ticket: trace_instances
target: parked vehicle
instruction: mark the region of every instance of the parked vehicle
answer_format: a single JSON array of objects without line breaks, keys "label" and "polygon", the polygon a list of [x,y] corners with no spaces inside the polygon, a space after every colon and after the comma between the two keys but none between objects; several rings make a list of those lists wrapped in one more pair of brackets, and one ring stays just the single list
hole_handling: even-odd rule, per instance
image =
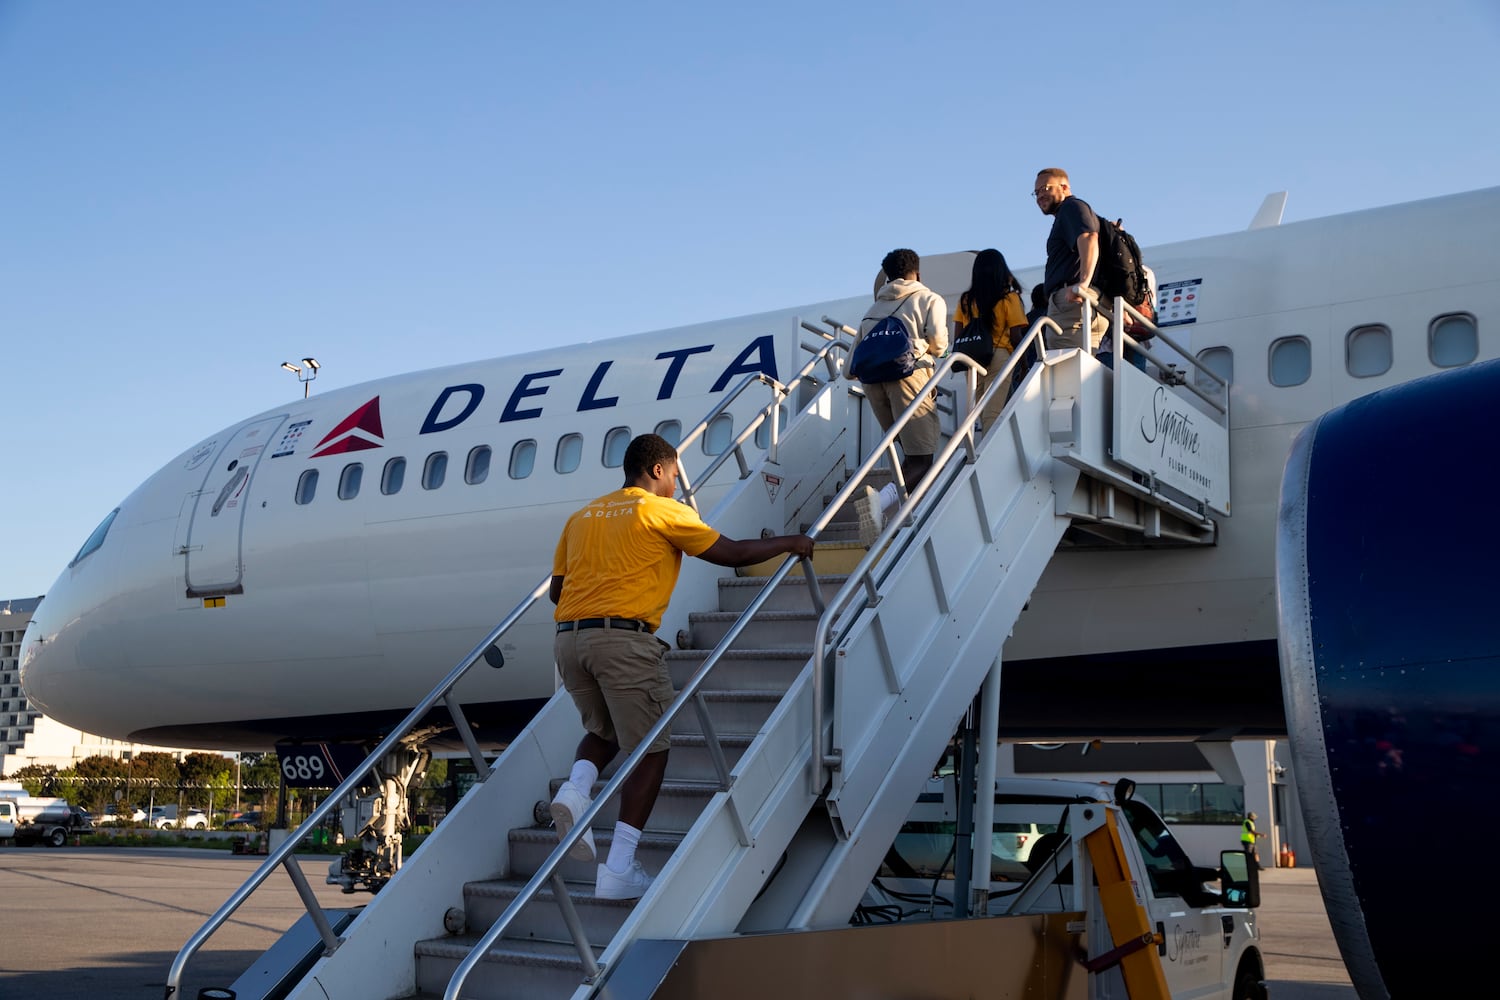
[{"label": "parked vehicle", "polygon": [[[1162,967],[1171,995],[1231,1000],[1264,1000],[1263,962],[1253,908],[1259,905],[1258,873],[1239,849],[1221,852],[1218,868],[1199,867],[1190,860],[1165,822],[1144,802],[1133,798],[1134,783],[1125,778],[1113,787],[1085,782],[1035,779],[1002,779],[996,783],[988,912],[992,915],[1069,911],[1073,903],[1072,870],[1082,848],[1070,837],[1103,809],[1117,810],[1120,858],[1130,872],[1138,900],[1158,934]],[[914,807],[866,896],[866,904],[898,909],[904,919],[951,917],[957,840],[955,797],[950,783],[936,782]],[[1090,915],[1090,934],[1107,934],[1096,913]]]},{"label": "parked vehicle", "polygon": [[262,811],[247,811],[229,819],[224,822],[224,827],[227,831],[231,829],[248,830],[264,829],[265,825]]},{"label": "parked vehicle", "polygon": [[53,847],[60,847],[66,844],[68,836],[76,831],[87,829],[86,815],[61,798],[38,798],[27,796],[0,799],[0,839],[13,839],[18,846],[32,846],[41,842]]},{"label": "parked vehicle", "polygon": [[144,823],[147,818],[147,814],[144,810],[137,808],[124,812],[120,811],[119,807],[111,805],[106,807],[104,814],[96,821],[98,825],[135,824]]},{"label": "parked vehicle", "polygon": [[201,810],[194,808],[188,810],[179,821],[176,806],[154,808],[151,822],[155,828],[164,830],[169,829],[208,829],[208,819],[205,813]]}]

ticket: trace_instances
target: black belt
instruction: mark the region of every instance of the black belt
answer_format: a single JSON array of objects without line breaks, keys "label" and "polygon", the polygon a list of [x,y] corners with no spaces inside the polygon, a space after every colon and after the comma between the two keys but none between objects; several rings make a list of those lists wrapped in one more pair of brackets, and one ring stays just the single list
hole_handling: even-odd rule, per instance
[{"label": "black belt", "polygon": [[557,622],[556,632],[560,633],[569,631],[598,628],[617,629],[648,633],[654,631],[647,622],[635,619],[603,617],[582,619],[574,621]]}]

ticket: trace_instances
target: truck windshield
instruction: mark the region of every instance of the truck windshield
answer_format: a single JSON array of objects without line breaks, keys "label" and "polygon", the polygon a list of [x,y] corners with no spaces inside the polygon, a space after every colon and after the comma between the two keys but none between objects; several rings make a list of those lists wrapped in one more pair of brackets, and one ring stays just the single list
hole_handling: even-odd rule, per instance
[{"label": "truck windshield", "polygon": [[1193,867],[1185,852],[1158,815],[1141,801],[1129,800],[1122,807],[1142,854],[1154,890],[1162,891],[1181,884],[1181,879],[1172,879],[1172,875],[1190,875]]}]

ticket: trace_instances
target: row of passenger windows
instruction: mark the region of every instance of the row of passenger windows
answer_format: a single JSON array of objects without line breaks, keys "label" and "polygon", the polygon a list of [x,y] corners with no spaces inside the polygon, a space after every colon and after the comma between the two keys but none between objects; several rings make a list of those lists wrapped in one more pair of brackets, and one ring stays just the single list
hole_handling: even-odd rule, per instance
[{"label": "row of passenger windows", "polygon": [[[1457,367],[1473,362],[1478,356],[1477,321],[1468,312],[1437,316],[1428,327],[1428,356],[1434,365],[1442,368]],[[1345,342],[1345,363],[1348,374],[1358,378],[1375,377],[1388,372],[1394,363],[1391,329],[1381,323],[1353,328],[1347,335]],[[1306,336],[1279,338],[1270,345],[1268,377],[1271,385],[1288,388],[1305,383],[1311,377],[1312,363],[1311,343]],[[1233,382],[1233,351],[1227,347],[1213,347],[1200,352],[1199,359],[1204,366],[1229,382]],[[1200,388],[1218,387],[1205,376],[1201,376]]]},{"label": "row of passenger windows", "polygon": [[[582,464],[584,441],[582,434],[570,433],[560,438],[555,447],[553,467],[558,474],[570,474]],[[538,443],[533,438],[517,442],[511,449],[507,469],[510,480],[527,479],[535,471]],[[726,413],[716,418],[705,431],[701,443],[704,455],[716,456],[729,447],[733,439],[733,417]],[[604,435],[601,456],[602,465],[607,468],[622,467],[626,450],[634,435],[628,427],[614,427]],[[467,485],[480,485],[490,476],[493,451],[489,445],[479,445],[469,451],[464,463],[463,479]],[[448,475],[449,457],[446,451],[435,451],[422,461],[420,484],[425,491],[443,487]],[[408,465],[407,458],[398,456],[387,460],[381,470],[379,487],[383,496],[400,493],[406,481]],[[340,500],[351,500],[360,494],[365,464],[352,461],[340,473],[336,491]],[[308,468],[298,479],[294,496],[296,504],[309,504],[315,498],[320,477],[318,469]],[[676,447],[681,438],[682,430],[679,420],[667,420],[657,425],[653,431]],[[756,429],[755,444],[763,449],[769,446],[770,423],[764,422]]]}]

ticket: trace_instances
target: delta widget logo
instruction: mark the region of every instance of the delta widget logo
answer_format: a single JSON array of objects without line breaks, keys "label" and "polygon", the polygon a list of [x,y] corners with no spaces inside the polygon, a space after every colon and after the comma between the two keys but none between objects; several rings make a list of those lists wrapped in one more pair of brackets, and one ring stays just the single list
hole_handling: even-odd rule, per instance
[{"label": "delta widget logo", "polygon": [[378,396],[361,406],[340,422],[317,444],[316,449],[309,457],[313,458],[379,448],[383,446],[383,431]]}]

